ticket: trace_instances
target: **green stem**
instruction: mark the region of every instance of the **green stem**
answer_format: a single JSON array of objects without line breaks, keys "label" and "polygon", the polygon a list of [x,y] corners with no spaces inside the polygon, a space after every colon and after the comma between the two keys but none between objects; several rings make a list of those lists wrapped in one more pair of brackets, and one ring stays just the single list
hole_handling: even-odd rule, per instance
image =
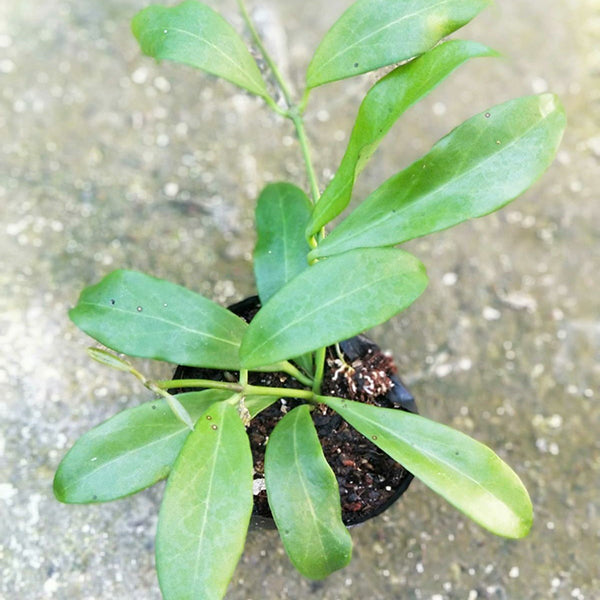
[{"label": "green stem", "polygon": [[313,384],[312,390],[314,394],[319,394],[321,391],[321,387],[323,379],[325,365],[326,347],[318,349],[315,353],[315,376]]},{"label": "green stem", "polygon": [[256,45],[270,69],[284,97],[288,110],[284,111],[277,106],[270,97],[265,99],[270,107],[274,109],[278,114],[285,116],[292,121],[296,130],[307,172],[313,203],[316,203],[319,198],[319,191],[316,177],[310,155],[309,145],[302,117],[308,98],[309,90],[304,93],[301,104],[299,108],[295,107],[288,87],[279,70],[266,49],[247,11],[244,0],[237,0],[238,5],[244,21],[250,32]]},{"label": "green stem", "polygon": [[311,191],[313,202],[316,204],[320,196],[315,172],[312,163],[308,139],[306,133],[303,118],[296,110],[290,110],[289,117],[295,126],[303,157]]},{"label": "green stem", "polygon": [[274,62],[271,58],[250,18],[249,14],[246,8],[244,0],[237,0],[237,3],[245,23],[249,30],[255,43],[270,69],[283,95],[288,107],[292,106],[291,94],[279,70]]},{"label": "green stem", "polygon": [[290,118],[288,110],[283,109],[279,107],[273,99],[269,96],[263,96],[263,98],[271,109],[278,114],[286,118]]},{"label": "green stem", "polygon": [[314,393],[310,390],[302,390],[290,388],[276,388],[272,387],[248,385],[243,392],[247,395],[261,395],[283,397],[299,398],[314,401]]},{"label": "green stem", "polygon": [[216,381],[204,379],[181,379],[177,380],[161,380],[152,382],[157,388],[169,390],[169,389],[182,388],[204,388],[228,390],[233,392],[240,393],[244,391],[244,386],[239,383]]},{"label": "green stem", "polygon": [[291,363],[286,360],[281,366],[281,371],[286,373],[308,387],[311,387],[313,384],[313,379],[307,376],[303,373]]},{"label": "green stem", "polygon": [[339,344],[340,343],[336,343],[335,345],[335,349],[338,359],[345,365],[347,365],[344,354],[343,353]]},{"label": "green stem", "polygon": [[304,93],[298,108],[298,109],[301,116],[304,112],[308,103],[310,93],[311,89],[307,88]]},{"label": "green stem", "polygon": [[239,371],[239,382],[242,387],[246,387],[248,384],[248,371],[243,369]]},{"label": "green stem", "polygon": [[224,389],[247,396],[250,395],[259,395],[300,398],[312,401],[314,400],[314,391],[308,390],[248,385],[244,385],[237,383],[222,382],[202,379],[182,379],[180,380],[163,380],[150,382],[156,391],[177,388],[193,388]]}]

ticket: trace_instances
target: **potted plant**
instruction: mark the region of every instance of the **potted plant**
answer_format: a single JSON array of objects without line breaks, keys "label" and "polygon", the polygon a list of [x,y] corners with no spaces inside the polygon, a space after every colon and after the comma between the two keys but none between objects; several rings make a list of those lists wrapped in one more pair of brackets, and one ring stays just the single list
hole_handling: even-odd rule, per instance
[{"label": "potted plant", "polygon": [[[396,245],[499,209],[533,184],[553,160],[565,125],[564,111],[555,95],[545,94],[510,100],[472,117],[437,142],[427,154],[383,183],[332,229],[331,222],[348,208],[355,180],[395,121],[461,64],[472,58],[496,55],[480,43],[442,39],[474,18],[488,4],[488,0],[357,0],[325,34],[307,69],[305,94],[296,102],[253,26],[242,0],[237,1],[245,23],[266,66],[266,81],[242,39],[218,13],[196,0],[188,0],[174,7],[150,6],[136,15],[131,26],[145,54],[190,65],[223,78],[262,98],[269,108],[293,122],[306,169],[309,192],[286,182],[267,185],[257,200],[254,266],[258,297],[226,309],[192,291],[135,271],[117,270],[83,292],[69,316],[77,326],[106,347],[88,350],[94,359],[136,377],[159,398],[121,412],[81,437],[62,460],[54,480],[55,497],[66,503],[104,502],[132,494],[168,477],[157,530],[156,561],[161,590],[166,600],[223,598],[241,553],[253,510],[262,498],[280,533],[284,547],[295,567],[307,577],[320,579],[350,562],[352,542],[346,526],[378,483],[369,456],[386,456],[385,474],[396,469],[399,475],[383,506],[403,492],[413,474],[473,520],[497,535],[520,539],[528,533],[532,522],[532,503],[519,477],[486,446],[455,430],[417,415],[412,398],[396,375],[392,360],[360,333],[391,318],[414,302],[428,284],[423,264]],[[393,67],[366,92],[339,169],[321,194],[311,161],[303,117],[311,91],[319,86],[384,67]],[[179,366],[172,381],[148,380],[124,355],[167,361]],[[348,472],[363,472],[362,492],[353,499],[345,486]],[[326,455],[325,440],[345,433],[352,434]],[[331,469],[336,454],[339,470]]]}]

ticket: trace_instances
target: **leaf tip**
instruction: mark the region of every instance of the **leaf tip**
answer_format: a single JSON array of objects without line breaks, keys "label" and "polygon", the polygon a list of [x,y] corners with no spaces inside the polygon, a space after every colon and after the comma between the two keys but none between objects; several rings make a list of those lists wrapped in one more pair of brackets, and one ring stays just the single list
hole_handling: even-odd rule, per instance
[{"label": "leaf tip", "polygon": [[56,472],[54,476],[53,483],[53,492],[54,496],[59,502],[63,503],[67,503],[67,500],[65,491],[65,487],[64,483],[62,479],[60,465]]},{"label": "leaf tip", "polygon": [[514,535],[506,536],[515,539],[521,539],[525,537],[530,533],[533,523],[534,518],[533,511],[533,506],[529,497],[528,493],[525,491],[527,502],[523,509],[518,526],[514,531]]}]

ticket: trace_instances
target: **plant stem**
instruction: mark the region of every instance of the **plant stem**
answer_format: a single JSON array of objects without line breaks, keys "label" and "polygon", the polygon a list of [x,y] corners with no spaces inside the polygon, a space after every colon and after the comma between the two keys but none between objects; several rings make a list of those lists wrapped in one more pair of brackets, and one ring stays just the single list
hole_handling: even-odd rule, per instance
[{"label": "plant stem", "polygon": [[312,389],[314,394],[319,394],[321,391],[321,387],[323,379],[324,372],[326,351],[326,346],[318,349],[315,353],[315,376]]},{"label": "plant stem", "polygon": [[289,118],[291,119],[295,126],[303,157],[311,191],[313,203],[316,204],[320,196],[315,172],[312,163],[310,152],[309,143],[306,134],[303,118],[297,111],[298,110],[294,108],[289,111]]},{"label": "plant stem", "polygon": [[281,366],[281,371],[291,376],[297,380],[301,383],[309,387],[313,386],[313,379],[307,376],[303,373],[291,363],[286,360]]},{"label": "plant stem", "polygon": [[308,103],[310,92],[311,90],[308,88],[306,88],[298,108],[298,109],[301,116],[304,112]]},{"label": "plant stem", "polygon": [[176,388],[200,388],[229,390],[235,393],[239,393],[245,396],[252,395],[262,395],[284,397],[300,398],[312,401],[314,400],[314,391],[308,390],[248,385],[244,385],[237,383],[222,382],[202,379],[182,379],[180,380],[163,380],[150,382],[156,389],[165,390]]},{"label": "plant stem", "polygon": [[246,8],[244,0],[237,0],[237,3],[245,23],[249,30],[255,43],[270,69],[283,95],[288,107],[292,107],[291,95],[286,83],[273,60],[272,60],[251,20],[248,12]]},{"label": "plant stem", "polygon": [[161,380],[152,382],[155,386],[161,389],[190,388],[204,388],[228,390],[237,393],[244,391],[244,386],[239,383],[218,381],[203,379],[180,379],[178,380]]},{"label": "plant stem", "polygon": [[311,401],[314,401],[315,394],[310,390],[302,390],[290,388],[276,388],[272,387],[248,385],[244,391],[245,395],[261,395],[282,397],[299,398]]},{"label": "plant stem", "polygon": [[266,102],[269,107],[275,112],[281,116],[286,117],[284,118],[289,118],[289,114],[288,110],[283,109],[279,107],[273,99],[269,96],[263,96],[263,98]]},{"label": "plant stem", "polygon": [[[244,0],[236,0],[243,19],[250,32],[255,43],[271,71],[288,107],[287,111],[281,110],[271,98],[266,98],[267,104],[279,114],[285,116],[291,120],[295,127],[304,162],[313,204],[318,202],[320,195],[317,178],[312,162],[310,148],[303,117],[309,98],[310,90],[306,89],[299,105],[294,105],[289,89],[277,66],[266,49],[248,13]],[[312,392],[303,392],[307,395],[296,395],[309,399],[313,399],[314,395],[320,393],[324,372],[326,348],[321,348],[315,354],[316,371],[314,380],[310,380],[289,362],[281,370],[292,376],[305,385],[312,386]],[[268,391],[260,392],[266,395],[290,395],[277,392],[281,388],[263,388]],[[317,244],[317,236],[312,236],[307,240],[311,248],[315,248]],[[247,380],[244,380],[244,392],[249,394],[248,389],[256,387],[247,385]]]},{"label": "plant stem", "polygon": [[316,203],[319,198],[319,191],[316,177],[310,155],[309,145],[302,116],[308,100],[308,89],[304,94],[300,108],[296,107],[293,102],[290,91],[286,83],[279,70],[266,49],[256,29],[249,16],[244,0],[237,0],[238,6],[245,23],[249,30],[255,43],[271,71],[288,107],[288,111],[282,111],[270,98],[266,99],[269,106],[275,110],[278,114],[283,115],[290,119],[293,123],[299,140],[309,182],[313,203]]}]

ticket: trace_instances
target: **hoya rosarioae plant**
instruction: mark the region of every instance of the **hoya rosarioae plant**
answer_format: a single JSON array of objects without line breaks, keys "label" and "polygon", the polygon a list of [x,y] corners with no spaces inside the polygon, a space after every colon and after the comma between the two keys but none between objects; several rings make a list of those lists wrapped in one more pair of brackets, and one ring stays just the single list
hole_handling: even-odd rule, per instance
[{"label": "hoya rosarioae plant", "polygon": [[[283,182],[268,185],[259,196],[256,209],[257,242],[254,254],[254,272],[262,307],[250,325],[222,307],[184,287],[134,271],[117,270],[84,291],[69,316],[78,327],[115,353],[187,365],[239,372],[237,383],[206,380],[150,381],[125,358],[102,348],[90,348],[91,358],[138,377],[159,398],[121,412],[81,437],[60,463],[53,486],[58,499],[69,504],[103,502],[130,495],[168,477],[157,530],[156,561],[161,591],[167,600],[223,598],[243,548],[253,506],[253,464],[245,426],[263,409],[282,397],[295,397],[306,401],[283,417],[269,437],[265,461],[265,479],[270,506],[285,549],[296,568],[307,577],[320,579],[350,562],[352,542],[342,520],[337,482],[324,457],[310,414],[316,405],[327,405],[446,500],[492,533],[511,538],[525,537],[532,523],[532,504],[520,478],[486,446],[455,430],[410,413],[322,395],[325,348],[382,323],[409,306],[423,291],[428,283],[423,264],[396,245],[497,210],[529,188],[552,162],[565,126],[564,111],[555,95],[545,94],[509,100],[472,117],[437,142],[427,154],[383,183],[327,233],[328,224],[348,208],[354,182],[396,120],[465,61],[496,54],[477,42],[442,39],[474,18],[488,4],[487,0],[357,0],[325,34],[308,67],[304,94],[296,102],[262,43],[242,0],[238,4],[253,42],[267,64],[267,82],[242,39],[218,12],[195,0],[187,0],[175,7],[151,6],[136,14],[131,27],[144,53],[157,59],[168,59],[207,71],[261,97],[269,108],[293,122],[306,168],[308,190]],[[370,88],[361,104],[340,168],[321,194],[312,164],[303,117],[312,90],[328,83],[399,64]],[[249,385],[248,371],[283,371],[300,381],[304,389],[294,390]],[[187,387],[205,390],[171,395],[168,390]]]}]

